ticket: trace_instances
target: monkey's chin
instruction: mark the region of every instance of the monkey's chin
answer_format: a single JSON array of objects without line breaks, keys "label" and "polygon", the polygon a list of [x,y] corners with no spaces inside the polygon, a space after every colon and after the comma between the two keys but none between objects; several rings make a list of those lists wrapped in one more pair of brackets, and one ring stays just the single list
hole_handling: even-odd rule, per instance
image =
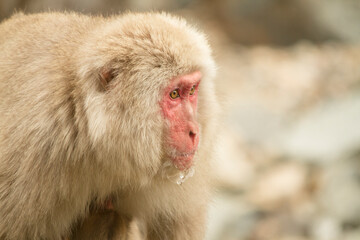
[{"label": "monkey's chin", "polygon": [[195,171],[195,167],[192,165],[188,168],[182,170],[177,167],[172,160],[167,160],[162,166],[160,170],[160,174],[163,178],[167,179],[172,182],[177,184],[180,185],[186,181],[186,180],[194,175]]}]

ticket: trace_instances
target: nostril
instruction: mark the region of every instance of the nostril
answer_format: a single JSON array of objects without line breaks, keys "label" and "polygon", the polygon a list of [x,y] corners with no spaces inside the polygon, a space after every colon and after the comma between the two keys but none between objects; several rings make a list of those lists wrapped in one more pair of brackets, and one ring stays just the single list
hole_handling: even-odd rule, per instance
[{"label": "nostril", "polygon": [[194,141],[196,135],[197,134],[192,131],[190,131],[189,133],[189,137],[193,140],[191,141]]}]

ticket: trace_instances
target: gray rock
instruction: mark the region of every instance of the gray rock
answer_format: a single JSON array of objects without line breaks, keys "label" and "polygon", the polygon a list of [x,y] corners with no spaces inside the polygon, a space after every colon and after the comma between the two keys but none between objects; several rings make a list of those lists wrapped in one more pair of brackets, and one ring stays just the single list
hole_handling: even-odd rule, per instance
[{"label": "gray rock", "polygon": [[285,202],[289,202],[299,197],[303,192],[305,187],[306,181],[306,171],[305,167],[299,164],[288,162],[290,163],[286,163],[280,164],[269,169],[265,172],[259,175],[256,182],[252,188],[249,193],[249,200],[259,206],[263,208],[270,208],[279,207]]},{"label": "gray rock", "polygon": [[222,134],[219,137],[217,148],[217,156],[215,160],[214,175],[215,180],[218,186],[222,188],[231,189],[235,191],[243,190],[252,182],[255,175],[255,165],[246,155],[244,151],[245,146],[243,146],[241,142],[233,132],[229,131],[226,127],[222,130]]},{"label": "gray rock", "polygon": [[330,30],[338,36],[343,40],[350,42],[359,42],[360,38],[360,25],[358,24],[360,20],[360,2],[357,0],[330,0],[332,1],[325,0],[313,1],[309,0],[309,6],[314,10],[313,13],[317,15],[317,19],[321,24],[322,26]]},{"label": "gray rock", "polygon": [[348,160],[340,160],[326,168],[323,178],[323,182],[317,195],[319,204],[321,209],[331,216],[334,217],[343,223],[360,223],[360,180],[360,167],[359,158],[355,158]]},{"label": "gray rock", "polygon": [[246,239],[246,237],[250,235],[250,233],[254,227],[258,217],[254,209],[240,198],[233,195],[218,192],[218,193],[213,199],[211,206],[209,210],[209,219],[207,235],[205,239],[208,240],[225,240]]},{"label": "gray rock", "polygon": [[350,231],[345,233],[344,238],[342,239],[347,240],[359,240],[360,238],[360,230],[358,229],[356,230]]},{"label": "gray rock", "polygon": [[326,217],[328,216],[323,216],[314,220],[312,226],[311,231],[312,239],[317,240],[336,240],[340,239],[341,233],[341,227],[339,222],[338,222],[336,218]]},{"label": "gray rock", "polygon": [[306,114],[290,128],[289,132],[284,136],[283,141],[284,152],[288,154],[319,162],[323,162],[339,158],[360,148],[360,93],[349,97],[340,99],[335,99],[331,101],[320,104]]}]

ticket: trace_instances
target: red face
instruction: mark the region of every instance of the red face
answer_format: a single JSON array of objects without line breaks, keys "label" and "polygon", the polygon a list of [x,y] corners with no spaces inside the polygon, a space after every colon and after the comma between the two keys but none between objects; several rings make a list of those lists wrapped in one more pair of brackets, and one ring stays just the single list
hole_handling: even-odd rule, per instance
[{"label": "red face", "polygon": [[198,71],[197,71],[192,73],[174,78],[165,90],[165,94],[160,102],[161,109],[164,116],[169,122],[168,137],[171,157],[174,164],[179,170],[186,170],[192,166],[192,160],[198,146],[199,140],[199,127],[196,120],[198,88],[202,74]]}]

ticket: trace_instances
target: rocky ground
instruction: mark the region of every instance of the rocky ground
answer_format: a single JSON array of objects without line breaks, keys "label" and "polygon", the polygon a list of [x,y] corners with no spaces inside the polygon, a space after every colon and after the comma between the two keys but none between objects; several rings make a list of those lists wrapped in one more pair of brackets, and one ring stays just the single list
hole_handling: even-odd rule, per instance
[{"label": "rocky ground", "polygon": [[238,45],[226,44],[221,39],[214,43],[216,59],[219,65],[217,84],[221,101],[223,105],[222,124],[220,132],[219,153],[214,173],[217,189],[211,206],[208,240],[360,240],[360,66],[360,46],[337,43],[326,43],[319,45],[303,42],[287,47],[280,48],[262,47],[243,47]]}]

